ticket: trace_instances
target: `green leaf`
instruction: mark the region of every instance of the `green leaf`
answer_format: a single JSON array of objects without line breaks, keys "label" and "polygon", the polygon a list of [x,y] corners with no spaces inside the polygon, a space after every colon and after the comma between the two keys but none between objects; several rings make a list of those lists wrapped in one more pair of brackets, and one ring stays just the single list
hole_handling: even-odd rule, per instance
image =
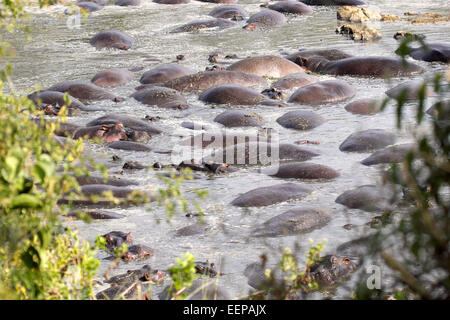
[{"label": "green leaf", "polygon": [[32,208],[34,209],[41,208],[43,205],[42,201],[36,196],[38,195],[26,194],[21,194],[19,195],[14,197],[11,201],[10,207],[11,209],[26,208]]}]

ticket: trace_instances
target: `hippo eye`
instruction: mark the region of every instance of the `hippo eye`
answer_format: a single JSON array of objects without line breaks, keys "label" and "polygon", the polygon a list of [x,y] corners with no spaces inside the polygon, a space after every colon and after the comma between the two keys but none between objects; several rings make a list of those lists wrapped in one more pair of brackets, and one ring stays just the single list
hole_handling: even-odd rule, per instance
[{"label": "hippo eye", "polygon": [[350,263],[350,259],[346,258],[344,258],[343,261],[344,264],[349,264]]}]

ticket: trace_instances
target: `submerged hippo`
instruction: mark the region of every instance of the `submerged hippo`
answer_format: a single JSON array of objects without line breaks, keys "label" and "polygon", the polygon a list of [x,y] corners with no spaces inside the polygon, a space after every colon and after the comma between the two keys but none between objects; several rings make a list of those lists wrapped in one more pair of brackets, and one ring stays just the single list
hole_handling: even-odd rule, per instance
[{"label": "submerged hippo", "polygon": [[212,16],[216,18],[231,19],[237,21],[244,20],[248,15],[248,14],[244,9],[239,6],[235,5],[223,5],[212,10],[208,15]]},{"label": "submerged hippo", "polygon": [[134,181],[126,179],[119,179],[110,177],[105,180],[104,177],[100,176],[92,175],[86,176],[88,175],[84,175],[80,176],[75,176],[75,177],[77,181],[80,186],[84,185],[93,184],[103,184],[115,186],[123,186],[138,185],[138,183]]},{"label": "submerged hippo", "polygon": [[133,192],[135,190],[127,188],[118,186],[107,185],[101,184],[87,184],[89,185],[85,185],[81,186],[81,194],[87,197],[89,197],[93,195],[98,196],[102,195],[105,192],[111,192],[114,197],[119,198],[125,198]]},{"label": "submerged hippo", "polygon": [[314,208],[305,208],[296,208],[289,210],[266,221],[255,228],[253,236],[260,236],[269,237],[282,236],[309,232],[317,228],[324,227],[331,219],[329,214]]},{"label": "submerged hippo", "polygon": [[[57,91],[44,90],[46,91],[38,91],[28,95],[27,98],[34,102],[38,106],[42,104],[47,105],[51,105],[57,107],[61,107],[67,104],[64,100],[64,93]],[[99,111],[104,109],[87,107],[81,102],[77,99],[69,95],[67,96],[70,100],[70,105],[67,107],[70,115],[74,110],[89,111]]]},{"label": "submerged hippo", "polygon": [[293,62],[298,61],[298,56],[301,56],[303,58],[317,57],[321,57],[331,61],[343,59],[352,57],[354,56],[338,49],[301,49],[293,53],[286,55],[285,58]]},{"label": "submerged hippo", "polygon": [[229,20],[220,18],[214,18],[216,19],[206,20],[196,21],[186,24],[185,24],[169,32],[172,33],[176,33],[187,32],[196,31],[201,29],[212,28],[218,27],[222,29],[231,27],[235,25],[235,23]]},{"label": "submerged hippo", "polygon": [[112,231],[108,233],[101,236],[106,240],[106,248],[110,250],[115,249],[120,247],[124,244],[131,245],[132,243],[132,232],[127,233],[120,231]]},{"label": "submerged hippo", "polygon": [[143,84],[151,84],[162,83],[172,79],[195,73],[195,71],[191,69],[181,65],[177,64],[164,64],[145,72],[141,77],[139,81]]},{"label": "submerged hippo", "polygon": [[90,41],[91,45],[98,49],[107,48],[118,49],[123,50],[127,50],[131,48],[134,42],[133,38],[129,36],[122,32],[115,30],[111,30],[107,31],[103,31],[95,35]]},{"label": "submerged hippo", "polygon": [[450,43],[442,42],[437,42],[435,43],[430,43],[426,44],[426,47],[422,47],[416,48],[410,50],[409,54],[413,59],[426,61],[431,62],[438,61],[436,62],[450,63]]},{"label": "submerged hippo", "polygon": [[410,143],[395,145],[379,150],[375,151],[375,152],[365,159],[361,161],[362,164],[368,166],[384,163],[398,163],[404,161],[408,153],[414,150],[416,144]]},{"label": "submerged hippo", "polygon": [[319,6],[336,6],[355,5],[363,5],[366,3],[360,0],[299,0],[299,1],[308,5]]},{"label": "submerged hippo", "polygon": [[203,92],[200,96],[200,100],[209,103],[223,104],[240,105],[246,105],[267,104],[272,105],[273,101],[267,100],[266,96],[253,89],[239,85],[229,84],[224,85],[220,85],[212,87]]},{"label": "submerged hippo", "polygon": [[105,70],[96,74],[91,80],[91,82],[98,86],[105,87],[116,87],[125,84],[130,81],[134,79],[134,73],[126,69],[120,68],[114,68],[112,69]]},{"label": "submerged hippo", "polygon": [[117,124],[102,125],[87,127],[81,127],[77,129],[74,133],[72,137],[74,139],[80,139],[78,138],[89,139],[98,138],[103,141],[107,142],[111,142],[121,140],[125,140],[128,138],[126,132],[122,123],[115,123]]},{"label": "submerged hippo", "polygon": [[[131,129],[137,133],[141,132],[146,134],[149,136],[162,133],[163,130],[143,120],[127,116],[128,115],[114,114],[110,114],[98,118],[91,121],[86,124],[86,126],[106,125],[110,124],[121,123],[127,128]],[[129,139],[136,141],[138,139],[134,139],[130,136]]]},{"label": "submerged hippo", "polygon": [[103,8],[103,6],[93,2],[84,1],[80,1],[79,3],[78,1],[76,5],[81,8],[90,12],[94,12],[99,10]]},{"label": "submerged hippo", "polygon": [[121,257],[124,261],[132,261],[146,259],[154,255],[154,250],[151,248],[145,245],[133,245],[128,247],[128,251],[124,253]]},{"label": "submerged hippo", "polygon": [[281,78],[274,83],[273,83],[271,87],[273,88],[282,90],[283,89],[289,89],[297,87],[301,87],[309,85],[317,82],[318,81],[318,77],[311,75],[308,74],[304,72],[296,72],[298,73],[293,73],[285,76]]},{"label": "submerged hippo", "polygon": [[277,78],[283,77],[289,74],[296,73],[305,71],[305,70],[294,63],[286,59],[276,56],[269,55],[263,56],[253,57],[241,60],[233,64],[226,69],[232,71],[237,71],[255,75],[259,76],[263,76]]},{"label": "submerged hippo", "polygon": [[339,147],[340,151],[351,152],[367,152],[383,148],[394,143],[396,139],[395,134],[382,129],[368,129],[370,130],[359,131],[352,134],[348,137],[346,139]]},{"label": "submerged hippo", "polygon": [[93,84],[89,82],[77,81],[63,81],[52,86],[45,91],[50,91],[67,92],[72,96],[78,99],[85,100],[107,100],[120,101],[120,98],[104,89]]},{"label": "submerged hippo", "polygon": [[140,0],[119,0],[115,2],[115,5],[120,6],[138,6],[142,3],[141,2]]},{"label": "submerged hippo", "polygon": [[272,27],[286,23],[287,21],[286,17],[281,13],[274,10],[269,9],[265,9],[253,15],[247,20],[247,24],[243,28],[247,30],[263,29]]},{"label": "submerged hippo", "polygon": [[[95,3],[101,6],[106,6],[107,4],[107,0],[83,0],[83,1]],[[79,2],[81,2],[80,0]]]},{"label": "submerged hippo", "polygon": [[[95,220],[117,219],[120,219],[125,217],[124,215],[109,211],[99,210],[89,210],[91,211],[82,212],[81,216],[82,215],[85,215]],[[77,218],[81,215],[76,212],[71,212],[66,215],[69,217]]]},{"label": "submerged hippo", "polygon": [[290,200],[299,200],[305,197],[312,192],[309,188],[293,183],[286,183],[265,187],[261,187],[247,192],[241,195],[231,202],[232,206],[245,207],[257,207],[266,206]]},{"label": "submerged hippo", "polygon": [[352,102],[348,104],[344,107],[346,111],[353,113],[353,114],[368,115],[377,113],[381,111],[381,108],[378,103],[378,100],[369,98],[364,98],[366,99],[360,99]]},{"label": "submerged hippo", "polygon": [[356,94],[356,90],[347,83],[343,81],[339,80],[326,80],[302,87],[296,90],[291,96],[287,102],[293,103],[308,104],[318,104],[336,102],[346,100],[352,98]]},{"label": "submerged hippo", "polygon": [[104,282],[115,284],[120,284],[132,282],[137,281],[148,281],[151,279],[152,271],[153,271],[150,265],[144,265],[142,268],[133,270],[128,270],[126,273],[117,275],[109,278]]},{"label": "submerged hippo", "polygon": [[217,85],[232,84],[246,86],[267,86],[267,81],[263,78],[255,75],[234,71],[219,71],[209,72],[205,71],[173,79],[164,83],[163,86],[171,88],[180,91],[188,91],[205,90]]},{"label": "submerged hippo", "polygon": [[262,117],[254,112],[249,111],[235,110],[227,110],[214,118],[214,121],[219,123],[227,127],[243,127],[247,126],[254,127],[259,127],[265,125]]},{"label": "submerged hippo", "polygon": [[174,236],[178,237],[182,237],[196,235],[203,234],[207,231],[209,230],[209,226],[205,224],[199,223],[195,223],[179,229],[175,232]]},{"label": "submerged hippo", "polygon": [[187,109],[188,107],[187,103],[185,98],[175,90],[170,88],[154,86],[135,92],[130,96],[140,102],[149,105],[157,105],[158,107],[172,109]]},{"label": "submerged hippo", "polygon": [[310,267],[308,274],[312,281],[316,281],[319,286],[323,287],[330,286],[334,285],[350,275],[354,271],[356,270],[357,266],[349,257],[344,257],[333,255],[328,255],[320,258],[319,262]]},{"label": "submerged hippo", "polygon": [[297,58],[296,63],[301,66],[313,72],[322,74],[339,75],[378,77],[385,77],[404,76],[418,73],[422,73],[426,70],[419,66],[408,62],[405,66],[400,59],[379,56],[357,57],[348,58],[332,61],[319,57],[303,58],[300,54]]},{"label": "submerged hippo", "polygon": [[386,91],[386,95],[392,98],[397,99],[401,97],[407,100],[418,100],[421,94],[424,94],[424,97],[430,96],[433,93],[431,89],[427,87],[426,83],[422,80],[409,80],[398,85]]},{"label": "submerged hippo", "polygon": [[319,164],[308,162],[293,162],[289,163],[281,164],[277,169],[276,173],[269,175],[281,178],[308,179],[333,179],[339,176],[339,173],[333,169],[327,166]]},{"label": "submerged hippo", "polygon": [[389,207],[389,197],[387,193],[380,187],[373,185],[364,185],[354,189],[346,191],[340,195],[336,198],[335,202],[343,205],[349,208],[355,209],[359,209],[370,212],[384,210]]},{"label": "submerged hippo", "polygon": [[305,111],[299,110],[301,111],[291,111],[278,118],[276,121],[283,127],[298,130],[309,130],[321,125],[326,121],[319,115],[313,112],[309,111]]},{"label": "submerged hippo", "polygon": [[146,152],[152,151],[152,148],[144,144],[136,142],[128,141],[114,141],[114,142],[107,144],[108,148],[115,149],[131,151],[135,151]]},{"label": "submerged hippo", "polygon": [[439,121],[441,121],[450,120],[450,100],[445,100],[447,101],[441,101],[434,104],[427,110],[426,109],[426,113],[435,119]]},{"label": "submerged hippo", "polygon": [[[197,279],[193,281],[191,286],[187,288],[184,292],[186,295],[186,300],[230,300],[230,296],[228,292],[224,289],[220,287],[217,281],[210,281],[206,282],[201,279]],[[158,296],[160,300],[170,300],[173,296],[176,291],[173,287],[173,284],[165,288]]]},{"label": "submerged hippo", "polygon": [[287,0],[283,1],[280,1],[274,4],[269,5],[268,8],[282,13],[297,14],[302,15],[311,14],[313,11],[310,7],[301,2],[296,1],[292,0]]},{"label": "submerged hippo", "polygon": [[160,4],[174,5],[177,4],[185,4],[190,3],[191,0],[153,0],[153,2]]},{"label": "submerged hippo", "polygon": [[201,2],[216,3],[221,3],[232,4],[237,2],[239,0],[196,0]]},{"label": "submerged hippo", "polygon": [[151,293],[152,284],[143,282],[129,281],[131,282],[123,283],[118,285],[114,285],[96,294],[95,298],[98,300],[148,300]]}]

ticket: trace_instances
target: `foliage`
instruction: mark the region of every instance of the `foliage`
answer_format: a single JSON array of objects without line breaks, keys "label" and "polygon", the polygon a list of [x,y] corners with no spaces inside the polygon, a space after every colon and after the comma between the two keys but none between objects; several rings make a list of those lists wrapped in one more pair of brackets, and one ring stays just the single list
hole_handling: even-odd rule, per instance
[{"label": "foliage", "polygon": [[193,281],[199,276],[196,272],[195,264],[194,260],[194,256],[187,251],[182,258],[183,259],[177,258],[176,260],[176,264],[170,266],[168,270],[171,278],[173,282],[173,287],[175,291],[173,298],[176,300],[183,299],[187,296],[185,290],[192,285]]}]

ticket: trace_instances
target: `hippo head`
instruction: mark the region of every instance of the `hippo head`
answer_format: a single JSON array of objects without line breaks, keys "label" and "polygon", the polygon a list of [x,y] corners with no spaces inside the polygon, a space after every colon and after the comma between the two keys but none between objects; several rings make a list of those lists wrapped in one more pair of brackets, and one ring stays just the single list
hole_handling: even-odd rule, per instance
[{"label": "hippo head", "polygon": [[240,21],[244,20],[244,17],[241,15],[236,14],[232,16],[231,19],[233,21]]},{"label": "hippo head", "polygon": [[311,272],[316,280],[322,284],[329,285],[335,284],[343,278],[347,276],[355,270],[358,266],[348,257],[342,257],[334,255],[323,256],[321,261],[311,268]]},{"label": "hippo head", "polygon": [[283,100],[285,97],[286,99],[286,94],[282,91],[275,88],[269,88],[271,89],[266,89],[261,92],[263,94],[267,96],[272,99],[274,99]]},{"label": "hippo head", "polygon": [[115,123],[117,124],[109,125],[104,125],[100,127],[102,128],[98,130],[97,135],[99,137],[104,141],[108,142],[112,142],[122,140],[126,140],[128,139],[127,132],[126,132],[122,123]]},{"label": "hippo head", "polygon": [[161,106],[164,108],[165,108],[177,110],[183,110],[188,108],[189,106],[184,102],[175,100],[166,103]]},{"label": "hippo head", "polygon": [[59,112],[61,108],[58,106],[49,104],[44,106],[43,105],[43,109],[46,115],[58,115]]},{"label": "hippo head", "polygon": [[226,70],[226,69],[217,65],[212,65],[214,66],[207,67],[206,66],[205,71],[221,71]]},{"label": "hippo head", "polygon": [[299,55],[295,58],[294,62],[298,65],[307,69],[308,70],[315,72],[313,71],[318,71],[324,65],[330,61],[322,57],[317,56],[313,56],[308,58],[304,58]]}]

